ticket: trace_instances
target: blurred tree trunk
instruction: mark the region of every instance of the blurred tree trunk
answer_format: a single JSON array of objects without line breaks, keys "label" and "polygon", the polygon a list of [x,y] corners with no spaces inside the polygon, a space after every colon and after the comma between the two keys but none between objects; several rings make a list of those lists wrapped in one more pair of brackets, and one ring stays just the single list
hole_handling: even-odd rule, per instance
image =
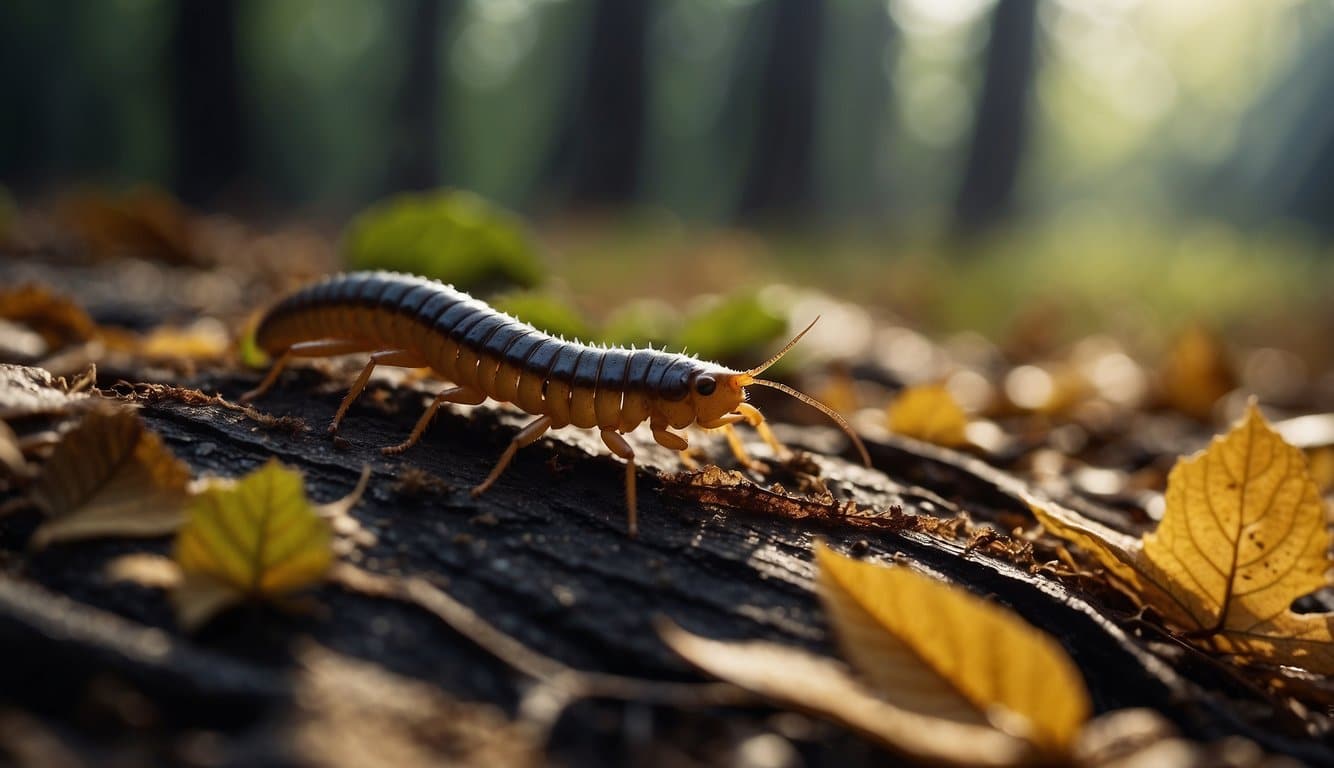
[{"label": "blurred tree trunk", "polygon": [[581,72],[571,89],[570,105],[554,146],[554,154],[548,165],[549,186],[563,190],[566,203],[598,207],[616,205],[634,200],[638,192],[646,110],[646,50],[648,26],[654,4],[646,0],[592,0],[590,37]]},{"label": "blurred tree trunk", "polygon": [[809,214],[815,202],[815,125],[817,113],[817,88],[825,10],[823,0],[772,0],[756,9],[768,31],[762,55],[764,63],[757,94],[753,138],[738,211],[740,218],[747,220],[773,220]]},{"label": "blurred tree trunk", "polygon": [[204,2],[181,0],[177,5],[173,26],[171,54],[173,65],[171,98],[176,156],[174,182],[177,192],[185,202],[198,205],[210,203],[239,180],[243,170],[245,143],[237,46],[237,0],[211,0]]},{"label": "blurred tree trunk", "polygon": [[886,3],[846,3],[830,6],[826,38],[840,41],[823,56],[828,68],[821,76],[819,140],[820,154],[818,195],[827,215],[842,219],[873,220],[883,216],[891,200],[885,171],[892,117],[892,82],[889,72],[897,45],[897,32]]},{"label": "blurred tree trunk", "polygon": [[396,37],[407,46],[404,69],[394,104],[391,144],[392,150],[388,180],[389,192],[429,189],[439,186],[444,172],[441,162],[441,106],[442,102],[441,45],[444,29],[457,9],[455,0],[413,0],[397,7],[401,27]]},{"label": "blurred tree trunk", "polygon": [[955,210],[955,231],[962,235],[975,234],[996,224],[1010,212],[1025,142],[1029,96],[1035,65],[1036,21],[1037,0],[998,0],[992,15],[989,41],[986,49],[984,82],[978,99],[968,158],[961,179]]}]

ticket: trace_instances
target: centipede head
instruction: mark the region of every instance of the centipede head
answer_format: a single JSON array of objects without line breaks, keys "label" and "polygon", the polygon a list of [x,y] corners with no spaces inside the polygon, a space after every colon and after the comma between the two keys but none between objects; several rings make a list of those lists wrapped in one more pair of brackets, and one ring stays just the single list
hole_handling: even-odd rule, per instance
[{"label": "centipede head", "polygon": [[757,378],[759,374],[773,365],[792,349],[811,329],[819,319],[818,315],[805,329],[798,334],[775,355],[764,363],[747,371],[729,376],[728,389],[734,387],[744,395],[744,387],[754,385],[762,386],[778,390],[791,396],[822,412],[833,421],[849,438],[858,451],[865,465],[870,468],[871,460],[863,442],[844,418],[832,409],[812,397],[793,388],[778,382]]}]

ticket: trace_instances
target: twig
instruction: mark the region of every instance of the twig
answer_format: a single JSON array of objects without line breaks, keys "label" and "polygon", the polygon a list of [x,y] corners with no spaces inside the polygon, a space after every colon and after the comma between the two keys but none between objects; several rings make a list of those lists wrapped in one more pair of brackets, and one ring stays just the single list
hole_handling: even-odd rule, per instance
[{"label": "twig", "polygon": [[729,683],[674,683],[577,670],[532,649],[488,623],[474,611],[422,578],[387,576],[373,573],[342,562],[331,572],[330,581],[357,593],[402,601],[418,607],[437,617],[452,629],[517,672],[538,682],[539,686],[526,697],[523,710],[542,713],[542,720],[549,722],[569,703],[580,698],[606,698],[694,708],[743,704],[756,701],[752,695]]}]

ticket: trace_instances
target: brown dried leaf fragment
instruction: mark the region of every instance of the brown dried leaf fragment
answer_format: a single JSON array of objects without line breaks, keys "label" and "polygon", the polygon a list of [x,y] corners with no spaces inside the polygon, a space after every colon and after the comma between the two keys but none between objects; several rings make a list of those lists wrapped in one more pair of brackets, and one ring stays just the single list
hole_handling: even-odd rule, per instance
[{"label": "brown dried leaf fragment", "polygon": [[0,420],[16,423],[20,419],[41,416],[62,416],[89,404],[89,395],[61,385],[63,380],[56,379],[47,371],[40,368],[7,364],[0,364]]},{"label": "brown dried leaf fragment", "polygon": [[166,535],[180,526],[190,478],[189,468],[171,454],[156,434],[146,429],[135,411],[123,408],[101,408],[91,411],[76,428],[65,434],[30,490],[29,500],[50,518],[33,533],[32,546],[43,547],[53,542],[110,536],[135,537]]},{"label": "brown dried leaf fragment", "polygon": [[18,437],[4,421],[0,419],[0,491],[12,485],[24,482],[31,477],[31,469],[27,463]]},{"label": "brown dried leaf fragment", "polygon": [[57,351],[69,345],[87,341],[93,338],[97,332],[96,325],[84,310],[69,298],[56,294],[45,286],[29,283],[0,291],[0,318],[27,328],[41,336],[47,347],[47,352]]},{"label": "brown dried leaf fragment", "polygon": [[181,265],[202,265],[205,260],[194,242],[189,211],[166,193],[149,186],[142,186],[116,196],[105,191],[89,190],[69,195],[62,200],[59,207],[59,216],[70,229],[78,233],[92,251],[105,259],[127,255]]}]

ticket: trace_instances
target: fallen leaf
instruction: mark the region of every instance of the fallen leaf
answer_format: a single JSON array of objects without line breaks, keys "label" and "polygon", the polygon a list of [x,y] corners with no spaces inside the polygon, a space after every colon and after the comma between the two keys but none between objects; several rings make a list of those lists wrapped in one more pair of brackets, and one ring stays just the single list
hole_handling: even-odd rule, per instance
[{"label": "fallen leaf", "polygon": [[119,195],[97,190],[87,190],[68,195],[59,204],[58,215],[67,226],[81,237],[92,251],[105,258],[129,255],[180,265],[201,265],[204,260],[194,245],[188,211],[176,200],[163,191],[147,186],[141,186]]},{"label": "fallen leaf", "polygon": [[545,272],[532,240],[519,217],[468,191],[446,190],[401,194],[380,202],[361,212],[348,226],[342,238],[343,261],[353,269],[385,269],[403,271],[441,280],[477,294],[503,287],[533,288],[542,282]]},{"label": "fallen leaf", "polygon": [[97,331],[96,325],[82,308],[68,298],[54,293],[44,286],[33,284],[25,284],[0,291],[0,318],[27,328],[41,336],[47,347],[47,352],[56,351],[68,345],[92,339]]},{"label": "fallen leaf", "polygon": [[0,420],[0,489],[5,489],[10,482],[21,482],[27,479],[31,474],[17,436],[4,420]]},{"label": "fallen leaf", "polygon": [[1168,352],[1159,372],[1159,385],[1166,405],[1201,421],[1210,420],[1215,402],[1235,386],[1236,376],[1226,350],[1218,337],[1202,326],[1195,325],[1188,328],[1177,338]]},{"label": "fallen leaf", "polygon": [[332,536],[329,524],[318,515],[306,497],[301,474],[272,460],[239,480],[213,479],[193,498],[187,510],[187,520],[177,538],[173,557],[184,573],[184,581],[173,596],[180,622],[189,630],[199,627],[222,610],[246,599],[276,599],[321,581],[332,564]]},{"label": "fallen leaf", "polygon": [[930,384],[907,388],[892,401],[888,408],[888,425],[890,430],[901,435],[947,447],[956,447],[968,443],[965,433],[968,419],[962,408],[942,384]]},{"label": "fallen leaf", "polygon": [[1206,450],[1179,461],[1169,475],[1164,516],[1157,529],[1139,540],[1113,531],[1049,502],[1029,501],[1040,522],[1048,531],[1089,551],[1144,604],[1152,607],[1188,638],[1217,651],[1245,656],[1265,663],[1297,666],[1334,675],[1334,614],[1296,614],[1289,608],[1295,599],[1326,586],[1331,565],[1325,507],[1302,453],[1281,439],[1252,402],[1244,419],[1224,436],[1216,437]]},{"label": "fallen leaf", "polygon": [[983,725],[967,724],[920,714],[895,706],[857,679],[843,663],[799,649],[761,641],[725,642],[702,638],[664,620],[658,630],[666,645],[702,671],[779,703],[833,719],[916,761],[963,766],[1013,766],[1031,763],[1037,755],[1028,742]]},{"label": "fallen leaf", "polygon": [[169,558],[160,555],[148,553],[133,553],[120,556],[108,563],[104,570],[106,577],[113,582],[131,582],[150,588],[167,590],[177,588],[181,582],[182,574],[178,566]]},{"label": "fallen leaf", "polygon": [[171,361],[192,360],[217,360],[226,355],[231,347],[231,341],[224,327],[214,319],[206,318],[184,327],[158,326],[138,342],[136,352],[150,359]]},{"label": "fallen leaf", "polygon": [[40,368],[0,363],[0,419],[15,423],[21,419],[39,416],[62,416],[92,402],[87,394],[62,386],[63,379],[55,379],[49,371]]},{"label": "fallen leaf", "polygon": [[190,474],[188,467],[173,456],[156,434],[145,428],[136,411],[125,408],[100,408],[89,412],[75,428],[64,435],[31,488],[28,499],[50,517],[33,533],[32,546],[40,548],[54,542],[111,536],[122,537],[160,536],[173,531],[180,526]]},{"label": "fallen leaf", "polygon": [[1334,490],[1334,447],[1315,448],[1308,452],[1308,465],[1310,473],[1320,492],[1324,494]]},{"label": "fallen leaf", "polygon": [[1079,670],[1056,641],[998,605],[904,567],[889,567],[856,561],[817,544],[820,593],[846,656],[890,701],[905,709],[977,725],[988,722],[1026,737],[1045,751],[1059,753],[1068,749],[1092,710]]}]

